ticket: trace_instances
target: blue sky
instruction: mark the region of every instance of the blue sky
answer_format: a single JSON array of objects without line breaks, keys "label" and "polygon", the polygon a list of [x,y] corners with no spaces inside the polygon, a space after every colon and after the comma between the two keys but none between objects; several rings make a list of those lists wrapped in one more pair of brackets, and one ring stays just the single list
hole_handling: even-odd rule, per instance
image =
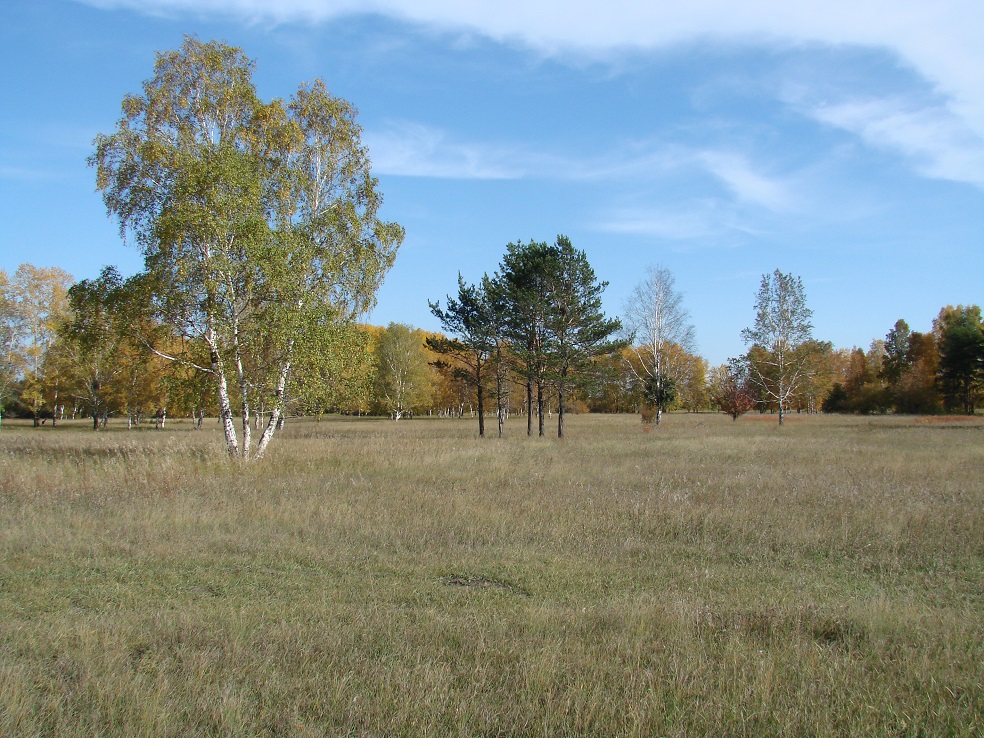
[{"label": "blue sky", "polygon": [[385,199],[385,216],[406,226],[407,237],[370,320],[377,325],[397,321],[437,330],[426,304],[454,291],[459,270],[469,282],[495,270],[509,240],[552,240],[562,232],[586,252],[600,279],[608,281],[605,310],[615,316],[647,265],[661,264],[673,272],[695,326],[699,351],[714,365],[743,350],[739,332],[753,322],[752,305],[761,275],[776,268],[803,277],[817,337],[848,349],[883,336],[900,316],[923,331],[944,304],[984,303],[984,4],[978,0],[660,1],[501,0],[495,3],[420,0],[5,0],[0,11],[0,267],[12,272],[22,262],[62,267],[78,278],[93,277],[107,263],[129,274],[141,268],[138,251],[123,245],[94,188],[94,172],[85,165],[96,133],[113,131],[123,96],[151,75],[155,51],[178,48],[187,33],[240,46],[256,63],[255,81],[262,98],[287,97],[303,82],[321,76],[331,91],[355,103]]}]

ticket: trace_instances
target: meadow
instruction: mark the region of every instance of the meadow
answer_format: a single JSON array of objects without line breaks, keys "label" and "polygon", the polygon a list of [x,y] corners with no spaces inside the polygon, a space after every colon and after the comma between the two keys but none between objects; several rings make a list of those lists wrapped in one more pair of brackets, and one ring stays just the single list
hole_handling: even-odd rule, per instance
[{"label": "meadow", "polygon": [[509,420],[506,439],[478,439],[475,420],[292,420],[261,463],[242,467],[226,459],[220,429],[170,421],[166,430],[113,428],[94,433],[82,423],[35,429],[3,421],[0,440],[0,736],[978,736],[984,733],[984,419],[790,416],[780,431],[774,417],[670,414],[660,428],[645,433],[637,416],[568,416],[566,440],[526,438],[524,418]]}]

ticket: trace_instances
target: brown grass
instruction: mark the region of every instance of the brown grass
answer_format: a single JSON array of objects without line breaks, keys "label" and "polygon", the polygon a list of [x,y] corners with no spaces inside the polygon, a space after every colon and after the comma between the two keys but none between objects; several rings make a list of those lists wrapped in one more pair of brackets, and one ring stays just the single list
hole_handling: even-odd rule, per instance
[{"label": "brown grass", "polygon": [[928,416],[913,416],[913,422],[919,424],[940,424],[963,423],[978,425],[981,423],[981,416],[957,415],[930,415]]},{"label": "brown grass", "polygon": [[0,735],[600,735],[975,736],[984,729],[984,431],[981,421],[923,425],[904,418],[797,417],[787,428],[711,415],[670,415],[650,434],[640,433],[638,416],[571,416],[566,440],[526,438],[523,419],[509,421],[506,440],[480,440],[468,420],[293,422],[262,464],[242,469],[225,459],[218,429],[176,424],[164,432],[3,427],[0,438]]}]

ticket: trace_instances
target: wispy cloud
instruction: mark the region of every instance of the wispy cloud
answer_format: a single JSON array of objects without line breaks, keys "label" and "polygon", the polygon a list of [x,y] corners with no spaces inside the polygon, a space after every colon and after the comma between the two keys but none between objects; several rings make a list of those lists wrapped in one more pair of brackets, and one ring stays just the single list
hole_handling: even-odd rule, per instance
[{"label": "wispy cloud", "polygon": [[[493,143],[460,140],[443,130],[413,122],[397,122],[383,129],[366,131],[365,137],[376,173],[389,175],[449,179],[539,179],[568,182],[612,181],[646,188],[671,176],[710,174],[736,202],[778,212],[794,209],[793,188],[788,180],[764,173],[746,154],[726,149],[692,149],[684,146],[636,142],[614,147],[610,150],[574,156],[565,153],[531,149],[528,145]],[[671,231],[681,233],[694,231],[695,224],[704,219],[691,217],[660,219]],[[652,219],[648,215],[641,218],[629,217],[617,219],[623,229],[652,230]]]},{"label": "wispy cloud", "polygon": [[871,146],[900,152],[911,160],[918,171],[929,177],[970,183],[984,189],[984,139],[971,129],[945,105],[920,105],[898,98],[888,99],[874,99],[817,105],[808,111],[816,119],[859,135]]},{"label": "wispy cloud", "polygon": [[712,174],[719,179],[736,198],[743,202],[760,206],[775,211],[789,210],[793,204],[793,198],[788,185],[776,178],[768,176],[757,170],[746,156],[734,152],[718,151],[708,151],[697,154],[696,159]]},{"label": "wispy cloud", "polygon": [[381,174],[452,179],[517,179],[529,172],[521,163],[522,157],[515,151],[503,146],[457,141],[444,131],[415,123],[404,122],[391,124],[387,129],[365,132],[364,139],[369,148],[374,170]]},{"label": "wispy cloud", "polygon": [[34,167],[12,166],[0,163],[0,180],[5,180],[24,183],[36,183],[63,180],[68,178],[65,174],[51,171]]},{"label": "wispy cloud", "polygon": [[660,206],[638,206],[613,208],[595,223],[594,227],[603,232],[644,236],[680,242],[697,242],[712,239],[719,243],[724,235],[748,231],[740,225],[734,208],[724,201],[712,199],[703,199],[670,207]]}]

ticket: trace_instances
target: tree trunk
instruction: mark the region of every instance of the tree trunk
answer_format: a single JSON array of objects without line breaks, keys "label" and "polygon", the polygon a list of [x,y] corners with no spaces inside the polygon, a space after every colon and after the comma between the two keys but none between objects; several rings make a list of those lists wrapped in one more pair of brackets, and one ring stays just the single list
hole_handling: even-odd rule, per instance
[{"label": "tree trunk", "polygon": [[479,423],[479,436],[484,438],[485,433],[484,412],[484,392],[482,383],[481,368],[479,364],[476,370],[477,392],[478,417]]},{"label": "tree trunk", "polygon": [[[291,366],[291,361],[287,360],[284,365],[278,378],[276,390],[276,400],[268,423],[260,438],[255,457],[258,461],[263,456],[268,445],[272,439],[275,431],[282,426],[283,418],[283,404],[287,382]],[[293,341],[288,346],[288,351],[292,353]]]},{"label": "tree trunk", "polygon": [[235,426],[233,420],[226,376],[223,363],[215,342],[214,331],[211,327],[206,331],[205,339],[209,347],[212,370],[216,377],[216,388],[219,404],[219,421],[222,426],[227,445],[227,449],[231,457],[236,458],[241,457]]},{"label": "tree trunk", "polygon": [[528,436],[532,436],[533,430],[533,386],[532,379],[528,378],[526,387],[527,397],[527,430]]},{"label": "tree trunk", "polygon": [[504,411],[502,400],[502,382],[500,372],[497,364],[496,373],[496,396],[497,416],[498,436],[500,439],[503,437]]},{"label": "tree trunk", "polygon": [[564,420],[565,416],[564,397],[564,386],[562,381],[558,387],[558,438],[564,438]]},{"label": "tree trunk", "polygon": [[235,426],[233,421],[230,401],[226,379],[224,373],[220,371],[218,375],[217,388],[220,412],[219,417],[227,444],[227,448],[230,455],[234,458],[240,458],[239,446]]},{"label": "tree trunk", "polygon": [[545,435],[544,404],[543,393],[543,384],[542,380],[538,380],[537,385],[537,404],[538,426],[538,434],[541,438]]}]

